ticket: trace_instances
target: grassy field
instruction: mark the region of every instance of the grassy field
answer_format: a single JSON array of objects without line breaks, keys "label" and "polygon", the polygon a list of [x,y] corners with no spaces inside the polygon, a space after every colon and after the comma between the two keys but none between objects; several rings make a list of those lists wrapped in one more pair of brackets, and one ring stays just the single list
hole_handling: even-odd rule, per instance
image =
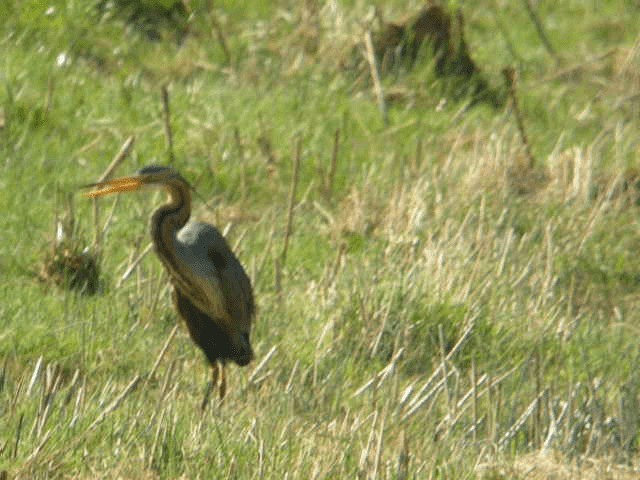
[{"label": "grassy field", "polygon": [[[466,45],[479,72],[473,79],[439,74],[425,44],[415,62],[390,67],[366,60],[366,34],[380,32],[380,19],[397,20],[418,12],[421,2],[384,1],[377,15],[368,2],[215,2],[215,8],[202,2],[147,1],[144,12],[127,9],[128,1],[51,2],[6,0],[0,4],[0,416],[0,478],[246,478],[631,479],[640,477],[640,254],[638,207],[640,203],[640,6],[632,0],[533,2],[533,18],[524,1],[447,2],[450,13],[462,7]],[[196,186],[195,216],[223,228],[254,283],[258,312],[253,337],[257,360],[245,369],[229,367],[229,394],[202,413],[199,407],[210,371],[173,312],[166,273],[148,248],[148,218],[163,196],[146,192],[93,203],[76,195],[80,185],[97,180],[130,136],[135,144],[114,174],[126,175],[147,164],[172,162]],[[94,295],[57,285],[44,273],[64,248],[98,258],[99,284]],[[516,70],[515,105],[501,73],[506,66]],[[161,87],[169,93],[170,119],[164,120]],[[298,183],[292,183],[296,156],[300,166]],[[166,124],[172,131],[173,148],[168,147]],[[174,4],[173,15],[158,8]]]}]

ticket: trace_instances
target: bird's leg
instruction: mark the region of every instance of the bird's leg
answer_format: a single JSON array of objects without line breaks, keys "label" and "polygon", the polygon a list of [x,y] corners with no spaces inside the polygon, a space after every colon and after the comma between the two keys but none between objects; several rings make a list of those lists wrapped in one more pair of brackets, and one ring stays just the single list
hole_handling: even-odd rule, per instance
[{"label": "bird's leg", "polygon": [[220,375],[220,367],[218,363],[217,362],[212,365],[212,378],[211,383],[212,381],[212,386],[216,386],[218,384],[218,380]]},{"label": "bird's leg", "polygon": [[220,381],[219,390],[220,400],[223,400],[226,393],[226,383],[225,366],[223,363],[220,368]]},{"label": "bird's leg", "polygon": [[212,376],[210,381],[207,386],[203,400],[201,404],[201,410],[204,411],[208,404],[210,395],[214,387],[217,386],[219,375],[220,377],[220,368],[217,362],[212,365]]}]

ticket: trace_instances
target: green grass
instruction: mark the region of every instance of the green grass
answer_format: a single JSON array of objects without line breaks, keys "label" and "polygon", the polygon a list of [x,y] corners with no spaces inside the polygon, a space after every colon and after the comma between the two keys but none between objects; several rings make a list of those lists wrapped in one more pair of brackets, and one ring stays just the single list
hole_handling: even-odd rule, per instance
[{"label": "green grass", "polygon": [[[179,22],[133,24],[124,2],[69,2],[65,5],[9,1],[0,6],[0,216],[0,470],[15,478],[634,478],[638,475],[640,418],[639,328],[640,274],[637,189],[640,71],[637,30],[640,8],[629,1],[541,3],[536,7],[559,61],[547,52],[521,2],[448,2],[463,5],[467,46],[499,104],[472,101],[456,81],[437,78],[427,58],[381,78],[389,122],[383,122],[366,64],[362,76],[344,67],[372,14],[366,2],[254,2],[242,9],[234,2],[190,2],[194,15]],[[160,89],[169,86],[176,167],[197,186],[194,215],[224,228],[254,283],[258,312],[253,336],[257,359],[248,369],[229,368],[229,396],[202,413],[198,407],[210,372],[182,326],[171,337],[176,320],[164,271],[152,252],[123,280],[123,274],[148,244],[148,217],[163,197],[147,192],[99,202],[98,225],[107,227],[100,248],[101,287],[96,295],[86,295],[39,281],[38,273],[52,247],[56,219],[75,222],[67,237],[93,252],[95,225],[92,202],[76,196],[79,186],[97,180],[128,136],[135,135],[133,151],[115,173],[125,175],[144,165],[168,162]],[[509,64],[518,70],[517,95],[536,164],[529,168],[512,109],[506,101],[501,70]],[[295,147],[301,141],[301,168],[286,263],[278,263],[284,244]],[[383,17],[394,20],[417,10],[421,2],[386,2]],[[326,191],[337,129],[340,139],[333,186]],[[215,34],[219,24],[230,58]]]}]

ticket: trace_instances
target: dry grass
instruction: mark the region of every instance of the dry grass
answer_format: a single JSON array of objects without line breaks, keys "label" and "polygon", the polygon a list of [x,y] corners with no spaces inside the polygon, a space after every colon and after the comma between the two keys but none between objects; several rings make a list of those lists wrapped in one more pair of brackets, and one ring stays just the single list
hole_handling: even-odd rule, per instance
[{"label": "dry grass", "polygon": [[[25,40],[10,48],[8,83],[14,90],[3,106],[8,144],[2,186],[21,185],[0,198],[7,216],[1,261],[11,274],[3,288],[0,377],[0,469],[17,478],[71,477],[78,478],[633,478],[638,475],[639,384],[636,305],[640,297],[637,221],[638,40],[611,43],[590,34],[592,23],[605,30],[600,13],[590,16],[577,1],[549,13],[549,34],[573,43],[575,62],[557,65],[549,59],[521,8],[501,3],[513,23],[511,50],[527,57],[516,92],[535,163],[530,161],[511,110],[477,105],[439,84],[428,62],[378,80],[385,101],[396,86],[414,100],[385,103],[388,125],[384,126],[375,92],[354,87],[358,81],[339,68],[339,61],[370,27],[376,15],[362,3],[350,8],[327,1],[315,6],[273,7],[265,18],[234,17],[220,8],[181,43],[149,42],[130,33],[121,45],[117,22],[97,23],[93,56],[111,58],[103,69],[79,55],[68,66],[19,89],[17,79],[35,79],[38,49]],[[170,147],[179,170],[196,185],[196,216],[224,229],[256,286],[259,314],[254,337],[257,361],[246,369],[230,368],[229,396],[202,415],[198,407],[208,372],[181,325],[176,329],[165,274],[149,250],[145,222],[158,196],[129,196],[93,219],[90,204],[79,206],[75,221],[100,232],[105,290],[91,298],[34,288],[20,273],[38,243],[22,233],[49,231],[52,216],[41,208],[54,177],[68,177],[68,188],[100,177],[112,152],[134,132],[137,138],[125,170],[164,159]],[[488,4],[465,12],[469,49],[490,80],[497,83],[509,49],[489,34],[503,12]],[[73,91],[51,88],[46,119],[28,115],[29,107],[43,103],[41,86],[74,84]],[[160,89],[169,77],[170,115],[163,125]],[[121,75],[110,69],[112,48],[122,48]],[[64,32],[79,24],[72,17],[54,44],[56,56],[65,44]],[[387,16],[400,19],[403,7],[393,5]]]}]

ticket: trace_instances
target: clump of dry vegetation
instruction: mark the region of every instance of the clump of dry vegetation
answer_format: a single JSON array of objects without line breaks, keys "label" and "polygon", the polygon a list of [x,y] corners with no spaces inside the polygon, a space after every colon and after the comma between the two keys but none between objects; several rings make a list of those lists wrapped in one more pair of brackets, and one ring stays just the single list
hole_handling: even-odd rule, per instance
[{"label": "clump of dry vegetation", "polygon": [[100,284],[100,267],[99,257],[94,248],[90,246],[83,240],[76,223],[71,198],[65,203],[65,212],[61,215],[56,215],[55,226],[55,233],[44,253],[37,275],[42,282],[66,289],[75,290],[83,294],[92,295],[98,291]]},{"label": "clump of dry vegetation", "polygon": [[85,247],[72,240],[56,242],[54,246],[42,261],[39,277],[43,282],[52,284],[61,287],[79,291],[90,295],[97,292],[99,284],[99,270],[97,258]]}]

